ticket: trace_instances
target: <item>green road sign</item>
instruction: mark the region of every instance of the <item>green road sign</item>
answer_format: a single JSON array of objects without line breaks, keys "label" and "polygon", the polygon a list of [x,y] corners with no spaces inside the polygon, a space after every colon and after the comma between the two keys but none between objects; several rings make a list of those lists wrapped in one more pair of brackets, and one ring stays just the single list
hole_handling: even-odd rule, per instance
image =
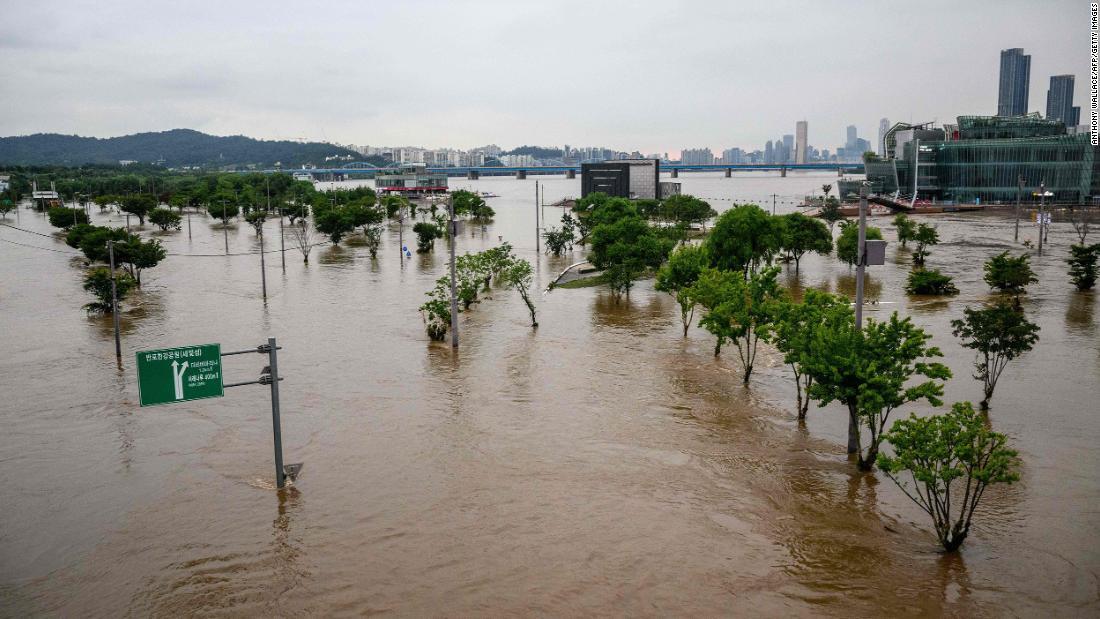
[{"label": "green road sign", "polygon": [[140,406],[147,406],[224,396],[221,370],[220,344],[205,344],[175,348],[136,352]]}]

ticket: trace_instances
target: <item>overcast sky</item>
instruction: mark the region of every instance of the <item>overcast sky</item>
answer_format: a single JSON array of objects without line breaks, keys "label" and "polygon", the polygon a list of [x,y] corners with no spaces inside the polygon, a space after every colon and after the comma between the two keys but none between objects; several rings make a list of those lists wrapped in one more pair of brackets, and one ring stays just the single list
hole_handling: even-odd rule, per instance
[{"label": "overcast sky", "polygon": [[0,136],[52,132],[103,137],[184,127],[219,135],[241,134],[268,139],[304,138],[357,144],[468,148],[485,144],[593,145],[648,152],[677,152],[683,147],[755,148],[794,129],[796,120],[808,120],[810,144],[831,149],[843,143],[845,126],[855,123],[861,136],[875,141],[879,119],[949,121],[957,115],[995,113],[1000,49],[1022,46],[1032,57],[1029,109],[1044,112],[1050,74],[1076,74],[1075,103],[1087,111],[1089,68],[1089,2],[1069,1],[830,2],[664,1],[445,1],[205,2],[0,0]]}]

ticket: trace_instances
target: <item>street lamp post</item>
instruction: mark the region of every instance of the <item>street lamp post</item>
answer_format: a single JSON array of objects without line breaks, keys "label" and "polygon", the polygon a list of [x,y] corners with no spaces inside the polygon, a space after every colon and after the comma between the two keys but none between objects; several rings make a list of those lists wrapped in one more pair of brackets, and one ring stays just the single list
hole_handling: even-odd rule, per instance
[{"label": "street lamp post", "polygon": [[449,220],[448,224],[449,228],[450,252],[450,278],[451,300],[451,331],[452,335],[451,340],[452,348],[457,350],[459,345],[458,322],[458,307],[456,287],[456,261],[455,256],[456,234],[456,227],[453,198],[453,195],[449,200]]},{"label": "street lamp post", "polygon": [[1018,178],[1018,191],[1016,204],[1015,217],[1014,242],[1018,242],[1019,225],[1020,215],[1020,207],[1021,197],[1024,187],[1024,180],[1022,174]]},{"label": "street lamp post", "polygon": [[1040,191],[1034,194],[1040,198],[1040,205],[1038,215],[1039,232],[1038,251],[1038,255],[1042,257],[1045,237],[1045,232],[1047,225],[1045,209],[1045,199],[1048,197],[1053,197],[1053,193],[1046,190],[1045,181],[1040,183]]}]

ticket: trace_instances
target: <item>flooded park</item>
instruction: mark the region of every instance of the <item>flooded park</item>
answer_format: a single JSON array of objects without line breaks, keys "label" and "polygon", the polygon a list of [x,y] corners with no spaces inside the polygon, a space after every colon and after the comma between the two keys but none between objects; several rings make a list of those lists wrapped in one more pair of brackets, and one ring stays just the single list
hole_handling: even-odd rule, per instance
[{"label": "flooded park", "polygon": [[[1041,327],[1039,344],[1005,370],[988,418],[1021,454],[1020,482],[991,488],[960,553],[943,554],[925,516],[884,474],[861,474],[845,455],[847,412],[842,405],[811,406],[805,425],[796,422],[791,372],[774,349],[763,345],[752,382],[743,387],[735,350],[714,357],[714,336],[693,325],[685,339],[676,302],[645,278],[621,301],[602,286],[542,292],[564,268],[585,258],[584,245],[559,258],[536,252],[536,216],[555,227],[564,210],[550,204],[580,194],[579,177],[450,179],[450,188],[492,192],[493,221],[467,225],[456,241],[459,255],[508,243],[535,266],[536,331],[518,294],[501,288],[460,317],[461,347],[429,342],[418,307],[448,264],[446,239],[431,252],[402,257],[399,238],[412,247],[411,229],[386,223],[380,254],[372,260],[358,233],[340,245],[314,247],[307,265],[288,238],[283,266],[277,218],[265,222],[266,301],[262,298],[258,235],[241,219],[224,231],[219,221],[196,212],[180,231],[138,230],[162,241],[169,255],[127,302],[121,320],[123,364],[116,366],[112,318],[84,313],[83,259],[41,214],[23,207],[0,222],[0,316],[3,326],[0,460],[5,469],[0,528],[0,615],[452,615],[607,615],[1084,616],[1100,614],[1100,404],[1100,322],[1096,293],[1075,291],[1064,262],[1075,231],[1056,216],[1044,255],[1030,258],[1038,279],[1022,300],[1025,313]],[[996,296],[982,279],[982,263],[1004,250],[1019,253],[1010,209],[914,216],[939,228],[927,264],[953,277],[959,296],[910,298],[904,291],[911,253],[899,246],[889,217],[870,218],[888,240],[886,265],[868,267],[868,318],[880,320],[896,310],[932,334],[954,376],[946,385],[945,404],[982,398],[971,354],[952,334],[950,320]],[[189,344],[220,343],[224,351],[253,347],[278,337],[283,446],[287,461],[305,463],[297,483],[279,492],[274,487],[268,390],[256,385],[227,390],[224,398],[139,409],[134,352]],[[681,174],[682,189],[722,211],[746,201],[786,214],[836,173],[753,174]],[[834,256],[806,255],[799,271],[784,265],[779,282],[794,291],[815,288],[853,296],[855,272]],[[255,354],[226,358],[225,381],[252,381],[265,363]],[[126,225],[114,212],[91,214],[95,224]],[[1020,240],[1038,238],[1032,217],[1021,222]],[[370,180],[318,184],[319,189],[370,184]],[[934,411],[925,404],[905,407],[896,416]],[[535,181],[545,190],[545,207],[535,205]]]}]

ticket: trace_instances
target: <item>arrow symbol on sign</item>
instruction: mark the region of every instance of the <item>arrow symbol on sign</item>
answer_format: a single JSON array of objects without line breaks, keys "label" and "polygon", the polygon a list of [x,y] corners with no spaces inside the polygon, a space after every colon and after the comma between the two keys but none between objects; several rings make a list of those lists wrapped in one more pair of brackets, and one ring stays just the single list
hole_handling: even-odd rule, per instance
[{"label": "arrow symbol on sign", "polygon": [[181,367],[175,360],[171,363],[173,372],[175,396],[176,401],[183,398],[183,383],[182,379],[184,374],[189,366],[189,362],[184,362]]}]

